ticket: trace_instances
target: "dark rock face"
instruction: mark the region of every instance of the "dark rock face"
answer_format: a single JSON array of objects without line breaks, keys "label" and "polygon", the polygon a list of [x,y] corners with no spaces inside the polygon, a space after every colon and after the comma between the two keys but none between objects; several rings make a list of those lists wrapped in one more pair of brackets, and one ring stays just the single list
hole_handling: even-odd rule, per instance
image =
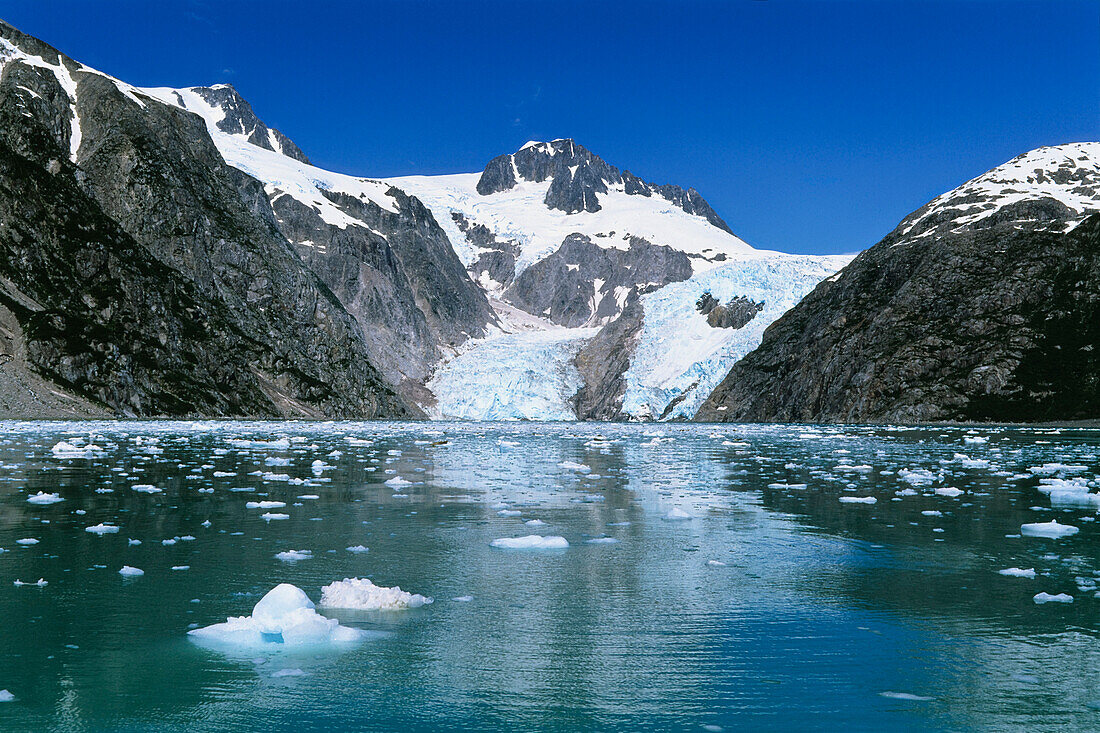
[{"label": "dark rock face", "polygon": [[262,148],[274,151],[308,164],[309,160],[293,141],[281,132],[275,129],[267,127],[255,114],[250,104],[237,91],[232,85],[224,84],[211,87],[196,87],[191,89],[210,105],[220,108],[226,114],[218,124],[218,128],[230,134],[239,134],[245,136],[249,142]]},{"label": "dark rock face", "polygon": [[622,404],[626,388],[626,383],[623,376],[627,370],[643,325],[643,309],[637,291],[631,290],[621,314],[598,332],[578,353],[574,361],[584,383],[571,402],[579,420],[605,420],[610,421],[623,419]]},{"label": "dark rock face", "polygon": [[708,324],[712,327],[738,329],[748,324],[764,307],[764,303],[758,303],[743,296],[737,296],[724,305],[707,290],[697,301],[696,306],[700,313],[706,316]]},{"label": "dark rock face", "polygon": [[519,244],[511,240],[501,241],[483,224],[472,224],[462,213],[452,211],[452,217],[459,229],[470,243],[480,250],[490,250],[481,252],[477,261],[467,268],[471,276],[476,282],[486,278],[503,285],[510,285],[515,276],[515,264],[519,249]]},{"label": "dark rock face", "polygon": [[27,359],[43,376],[124,415],[288,415],[349,417],[408,416],[417,412],[394,394],[371,363],[359,328],[332,293],[301,261],[278,230],[261,184],[223,162],[199,117],[147,98],[135,103],[108,78],[87,71],[9,26],[0,23],[0,35],[28,53],[48,54],[69,69],[76,81],[81,138],[75,167],[70,161],[71,103],[53,74],[10,60],[0,76],[0,179],[0,240],[8,284],[3,304],[17,317],[25,338]]},{"label": "dark rock face", "polygon": [[504,300],[527,312],[544,317],[559,325],[574,327],[604,323],[618,316],[623,309],[627,293],[635,288],[645,292],[672,282],[685,280],[692,275],[691,262],[686,254],[662,245],[654,245],[640,238],[632,237],[626,249],[600,246],[584,235],[571,234],[553,254],[524,270],[504,293]]},{"label": "dark rock face", "polygon": [[695,189],[686,190],[674,185],[657,185],[646,182],[627,171],[621,171],[569,138],[545,143],[529,144],[512,155],[501,155],[489,162],[477,185],[478,194],[485,195],[510,190],[520,181],[541,182],[552,179],[544,201],[548,207],[570,213],[600,211],[599,194],[607,194],[610,186],[621,186],[627,195],[661,196],[686,212],[704,217],[712,224],[732,234],[728,226]]},{"label": "dark rock face", "polygon": [[1094,214],[1067,234],[1041,217],[1028,226],[1002,218],[1061,210],[1057,200],[1016,203],[1013,214],[960,231],[940,221],[928,222],[935,235],[902,234],[916,214],[878,244],[861,254],[837,276],[826,281],[768,329],[759,348],[738,362],[696,415],[699,420],[882,422],[1075,420],[1100,417],[1100,215]]},{"label": "dark rock face", "polygon": [[343,193],[321,192],[331,201],[363,225],[343,228],[325,223],[313,209],[287,195],[274,192],[272,202],[279,228],[295,245],[302,260],[319,276],[361,326],[371,358],[393,383],[408,389],[428,376],[432,366],[442,357],[440,346],[456,346],[473,337],[481,337],[495,317],[482,291],[470,280],[434,217],[419,200],[393,187],[388,194],[396,201],[397,213]]}]

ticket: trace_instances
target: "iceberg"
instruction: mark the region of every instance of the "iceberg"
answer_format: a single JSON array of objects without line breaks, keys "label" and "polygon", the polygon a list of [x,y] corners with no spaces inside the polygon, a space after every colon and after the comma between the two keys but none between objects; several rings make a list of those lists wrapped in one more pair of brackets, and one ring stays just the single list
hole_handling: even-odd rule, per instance
[{"label": "iceberg", "polygon": [[511,538],[500,538],[494,540],[489,544],[493,547],[508,549],[565,549],[570,545],[565,538],[560,536],[550,536],[528,535],[523,537]]},{"label": "iceberg", "polygon": [[1049,522],[1043,523],[1030,523],[1021,525],[1020,533],[1024,536],[1057,539],[1074,535],[1080,531],[1078,527],[1070,525],[1065,525],[1058,523],[1055,519]]},{"label": "iceberg", "polygon": [[96,445],[91,443],[82,446],[63,441],[60,441],[50,449],[55,458],[65,459],[78,458],[86,458],[100,456],[104,454],[103,449]]},{"label": "iceberg", "polygon": [[371,580],[364,578],[346,578],[323,587],[320,605],[324,608],[395,611],[416,608],[433,603],[433,598],[404,591],[399,587],[385,587],[375,585]]},{"label": "iceberg", "polygon": [[1023,569],[1014,567],[1004,569],[997,571],[1000,575],[1012,577],[1017,577],[1034,579],[1036,576],[1036,572],[1034,568]]},{"label": "iceberg", "polygon": [[138,568],[130,566],[123,566],[118,573],[124,577],[138,577],[144,575],[144,571]]},{"label": "iceberg", "polygon": [[1065,593],[1061,593],[1052,595],[1045,592],[1040,592],[1033,597],[1034,602],[1037,604],[1043,604],[1051,602],[1062,603],[1073,603],[1073,597]]},{"label": "iceberg", "polygon": [[39,505],[47,505],[63,501],[63,500],[58,493],[46,493],[41,491],[33,495],[28,497],[26,501],[29,503]]},{"label": "iceberg", "polygon": [[852,503],[873,504],[877,503],[877,498],[872,496],[863,497],[849,496],[841,496],[838,500],[842,503]]},{"label": "iceberg", "polygon": [[293,562],[303,560],[312,559],[313,555],[311,550],[295,550],[290,550],[284,551],[274,554],[276,559],[286,562]]},{"label": "iceberg", "polygon": [[84,531],[102,536],[102,535],[110,533],[119,533],[119,527],[112,525],[110,525],[103,523],[97,525],[86,527]]},{"label": "iceberg", "polygon": [[270,590],[254,607],[250,616],[230,617],[225,622],[191,630],[187,633],[193,640],[218,646],[269,649],[273,650],[289,647],[318,646],[348,644],[360,641],[365,634],[360,630],[342,625],[335,619],[329,619],[317,613],[315,605],[301,589],[285,582]]},{"label": "iceberg", "polygon": [[15,695],[6,689],[2,689],[0,692],[0,702],[11,702],[15,700]]}]

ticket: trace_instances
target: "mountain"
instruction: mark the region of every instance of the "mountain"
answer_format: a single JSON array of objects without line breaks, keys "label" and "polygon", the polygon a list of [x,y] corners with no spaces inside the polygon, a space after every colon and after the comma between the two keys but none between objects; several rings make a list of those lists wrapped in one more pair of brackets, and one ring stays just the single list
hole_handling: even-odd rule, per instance
[{"label": "mountain", "polygon": [[1020,156],[939,197],[905,218],[895,230],[818,287],[767,330],[759,347],[736,364],[698,412],[699,420],[882,422],[1068,420],[1100,417],[1100,143],[1088,142],[1040,148]]},{"label": "mountain", "polygon": [[[424,201],[447,232],[460,260],[489,297],[500,318],[500,332],[470,342],[435,371],[428,385],[438,401],[429,411],[432,416],[471,419],[665,419],[690,417],[732,363],[757,345],[765,327],[850,258],[802,256],[756,250],[737,237],[696,190],[650,183],[612,165],[570,138],[528,143],[514,153],[492,159],[481,173],[394,178],[388,181]],[[730,304],[748,303],[745,319],[711,320],[695,304],[709,291],[723,313]]]},{"label": "mountain", "polygon": [[[0,247],[6,254],[0,286],[0,328],[10,359],[0,376],[0,400],[19,414],[220,415],[338,417],[415,417],[431,399],[422,386],[433,365],[468,338],[484,335],[497,318],[454,254],[446,235],[420,201],[386,184],[320,171],[287,136],[266,126],[232,87],[223,85],[182,90],[136,88],[72,60],[46,44],[0,22],[0,213]],[[30,399],[12,395],[30,389]]]}]

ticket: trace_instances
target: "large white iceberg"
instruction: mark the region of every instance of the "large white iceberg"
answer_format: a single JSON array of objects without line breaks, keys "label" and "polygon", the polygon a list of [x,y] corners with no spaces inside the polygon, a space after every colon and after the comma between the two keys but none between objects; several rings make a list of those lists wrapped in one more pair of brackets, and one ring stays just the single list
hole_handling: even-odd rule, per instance
[{"label": "large white iceberg", "polygon": [[393,611],[420,607],[433,602],[432,598],[404,591],[399,587],[376,586],[371,580],[364,578],[346,578],[323,587],[320,605],[324,608],[333,608],[363,610],[378,610]]},{"label": "large white iceberg", "polygon": [[229,617],[226,622],[192,630],[188,633],[194,640],[219,646],[276,649],[281,648],[355,643],[363,639],[364,633],[357,629],[341,625],[337,620],[327,618],[317,613],[314,604],[304,592],[296,586],[284,583],[273,588],[255,605],[250,616]]}]

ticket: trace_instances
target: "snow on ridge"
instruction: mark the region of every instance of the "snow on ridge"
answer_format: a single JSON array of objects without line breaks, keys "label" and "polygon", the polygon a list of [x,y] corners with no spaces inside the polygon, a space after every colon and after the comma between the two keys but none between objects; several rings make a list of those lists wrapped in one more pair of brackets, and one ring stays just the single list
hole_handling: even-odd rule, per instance
[{"label": "snow on ridge", "polygon": [[1064,205],[1075,214],[1066,227],[1067,232],[1090,214],[1100,210],[1100,142],[1079,142],[1053,146],[1045,146],[1026,152],[995,168],[934,199],[907,222],[901,232],[905,236],[917,230],[917,237],[935,231],[935,223],[921,232],[921,225],[949,217],[954,232],[974,225],[1012,204],[1045,198],[1053,199]]},{"label": "snow on ridge", "polygon": [[720,265],[722,256],[759,254],[764,257],[773,253],[756,250],[739,238],[715,226],[701,216],[688,213],[660,196],[649,197],[626,194],[619,185],[600,197],[601,209],[596,212],[567,213],[547,207],[544,200],[552,179],[541,182],[521,180],[509,190],[482,196],[475,190],[481,173],[437,176],[410,176],[385,179],[395,186],[414,195],[433,211],[436,219],[444,229],[461,261],[467,266],[473,264],[481,251],[469,244],[452,219],[452,212],[461,214],[473,224],[485,225],[499,240],[513,240],[519,244],[520,252],[516,264],[516,274],[553,253],[568,235],[578,233],[589,236],[596,245],[609,248],[627,249],[631,235],[687,253],[697,272]]}]

